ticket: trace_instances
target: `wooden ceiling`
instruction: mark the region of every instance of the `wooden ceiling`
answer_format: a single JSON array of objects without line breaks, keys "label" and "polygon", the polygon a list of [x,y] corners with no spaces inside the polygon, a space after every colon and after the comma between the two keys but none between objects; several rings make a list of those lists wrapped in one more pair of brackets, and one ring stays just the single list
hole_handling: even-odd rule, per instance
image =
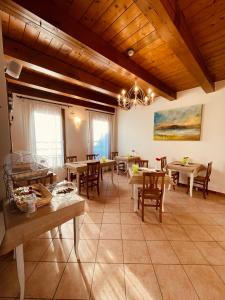
[{"label": "wooden ceiling", "polygon": [[[22,0],[13,1],[7,0],[0,0],[0,4],[4,41],[4,51],[7,59],[15,58],[23,64],[24,68],[20,79],[14,85],[32,86],[40,90],[47,90],[52,93],[56,92],[66,96],[109,106],[116,106],[116,94],[123,88],[127,89],[134,84],[135,79],[143,89],[151,87],[156,93],[170,100],[176,99],[176,92],[190,88],[200,86],[207,92],[212,92],[214,88],[214,82],[225,79],[225,66],[223,62],[225,54],[225,0],[135,0],[40,0],[36,1]],[[127,51],[130,47],[135,50],[134,56],[128,58]]]}]

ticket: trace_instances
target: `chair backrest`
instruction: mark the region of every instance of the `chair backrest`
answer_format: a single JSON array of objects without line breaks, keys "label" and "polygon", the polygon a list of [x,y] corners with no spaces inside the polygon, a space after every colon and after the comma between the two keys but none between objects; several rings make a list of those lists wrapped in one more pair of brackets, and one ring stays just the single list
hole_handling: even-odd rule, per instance
[{"label": "chair backrest", "polygon": [[118,152],[116,150],[115,152],[111,152],[111,158],[113,161],[115,157],[118,156]]},{"label": "chair backrest", "polygon": [[100,170],[100,163],[98,160],[97,162],[93,162],[87,163],[87,178],[89,177],[98,179],[99,178]]},{"label": "chair backrest", "polygon": [[97,158],[98,154],[87,154],[86,157],[87,160],[95,160]]},{"label": "chair backrest", "polygon": [[144,172],[143,175],[143,190],[144,194],[146,191],[148,194],[149,190],[151,193],[157,192],[158,195],[160,191],[161,194],[163,194],[164,188],[164,182],[165,172]]},{"label": "chair backrest", "polygon": [[166,171],[167,161],[167,157],[165,156],[160,158],[161,162],[161,171]]},{"label": "chair backrest", "polygon": [[148,168],[148,162],[149,164],[148,160],[144,160],[140,159],[142,160],[137,161],[137,165],[138,163],[139,167],[143,167]]},{"label": "chair backrest", "polygon": [[212,170],[212,162],[209,162],[208,165],[206,173],[206,177],[208,181],[210,178],[210,177]]},{"label": "chair backrest", "polygon": [[67,164],[69,162],[77,162],[77,156],[67,156],[66,159]]}]

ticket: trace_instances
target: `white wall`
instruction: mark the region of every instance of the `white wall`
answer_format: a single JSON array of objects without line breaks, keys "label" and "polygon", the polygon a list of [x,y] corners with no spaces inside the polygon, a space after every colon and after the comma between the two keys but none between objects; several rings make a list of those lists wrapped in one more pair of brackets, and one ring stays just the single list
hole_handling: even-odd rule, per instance
[{"label": "white wall", "polygon": [[[159,97],[156,100],[152,105],[147,107],[139,106],[128,111],[118,110],[118,152],[125,155],[133,149],[144,159],[148,159],[151,166],[155,167],[155,157],[166,156],[168,161],[177,160],[184,156],[189,156],[192,161],[200,162],[206,165],[209,161],[213,161],[213,171],[209,188],[219,192],[225,193],[225,81],[221,81],[216,84],[216,92],[207,94],[200,88],[195,88],[178,93],[178,100],[174,101],[169,101]],[[157,111],[192,105],[203,104],[203,113],[201,139],[200,141],[153,141],[153,128],[154,112]]]}]

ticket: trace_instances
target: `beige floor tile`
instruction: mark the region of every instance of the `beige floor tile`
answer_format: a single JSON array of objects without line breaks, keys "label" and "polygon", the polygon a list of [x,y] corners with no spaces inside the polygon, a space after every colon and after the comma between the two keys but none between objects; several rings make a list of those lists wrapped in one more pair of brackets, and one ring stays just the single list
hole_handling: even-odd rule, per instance
[{"label": "beige floor tile", "polygon": [[46,298],[50,299],[53,298],[56,289],[63,272],[65,265],[64,263],[54,262],[39,262],[37,266],[34,271],[29,278],[26,284],[25,295],[26,298]]},{"label": "beige floor tile", "polygon": [[120,224],[121,222],[120,217],[120,213],[104,213],[103,216],[102,223],[115,224]]},{"label": "beige floor tile", "polygon": [[177,220],[174,218],[173,214],[169,213],[163,213],[162,219],[162,223],[165,224],[178,224]]},{"label": "beige floor tile", "polygon": [[105,205],[104,212],[111,212],[111,213],[115,212],[119,213],[120,209],[119,203],[115,203],[114,205],[114,203],[110,204],[111,203],[106,203]]},{"label": "beige floor tile", "polygon": [[[79,254],[79,258],[81,262],[95,262],[96,258],[98,242],[98,240],[80,240],[79,243],[79,249],[78,247]],[[70,254],[69,261],[70,262],[77,262],[77,259],[74,248],[73,248]]]},{"label": "beige floor tile", "polygon": [[213,267],[216,272],[225,284],[225,266],[215,266]]},{"label": "beige floor tile", "polygon": [[141,222],[141,218],[135,213],[121,213],[121,224],[131,224],[135,225],[136,224],[140,224]]},{"label": "beige floor tile", "polygon": [[50,244],[52,240],[50,239],[33,239],[33,240],[26,242],[24,246],[24,260],[27,261],[39,261],[43,255],[50,245]]},{"label": "beige floor tile", "polygon": [[215,242],[196,242],[195,244],[196,246],[208,262],[213,265],[225,265],[225,250],[219,245]]},{"label": "beige floor tile", "polygon": [[186,299],[190,300],[192,299],[196,300],[199,298],[198,297],[190,281],[184,271],[182,267],[183,266],[175,265],[155,265],[154,268],[157,276],[164,300],[186,300]]},{"label": "beige floor tile", "polygon": [[210,236],[212,236],[213,239],[217,241],[225,241],[225,229],[221,226],[217,225],[219,226],[203,225],[202,227],[208,232]]},{"label": "beige floor tile", "polygon": [[162,299],[162,297],[156,277],[154,271],[153,266],[149,264],[144,265],[142,264],[126,264],[125,267],[125,276],[126,290],[126,294],[127,300],[158,300]]},{"label": "beige floor tile", "polygon": [[102,223],[102,219],[103,213],[95,212],[90,212],[86,214],[84,219],[84,223],[94,223],[98,224]]},{"label": "beige floor tile", "polygon": [[92,279],[93,278],[94,264],[90,263],[67,263],[66,267],[58,287],[54,298],[59,299],[89,299]]},{"label": "beige floor tile", "polygon": [[60,262],[67,262],[68,259],[72,248],[74,244],[74,241],[71,239],[53,239],[50,245],[47,249],[44,254],[41,258],[41,261],[46,261],[51,262],[55,261]]},{"label": "beige floor tile", "polygon": [[208,263],[205,259],[201,254],[193,242],[189,241],[171,241],[171,244],[179,259],[182,265],[183,264],[206,264]]},{"label": "beige floor tile", "polygon": [[170,240],[178,240],[185,241],[189,240],[189,238],[185,231],[183,229],[180,225],[163,225],[163,230],[165,234],[169,241]]},{"label": "beige floor tile", "polygon": [[150,253],[151,260],[153,264],[179,264],[179,261],[173,249],[168,241],[147,241],[147,245]]},{"label": "beige floor tile", "polygon": [[132,202],[128,202],[130,203],[120,203],[120,212],[133,212],[134,210],[134,206]]},{"label": "beige floor tile", "polygon": [[161,225],[148,224],[141,224],[145,239],[148,240],[167,240],[166,235],[164,233]]},{"label": "beige floor tile", "polygon": [[100,235],[100,239],[121,239],[121,225],[119,224],[102,224]]},{"label": "beige floor tile", "polygon": [[195,288],[200,299],[209,300],[215,299],[216,300],[223,300],[225,296],[225,285],[211,266],[189,265],[185,265],[187,266],[184,266],[186,272],[192,283]]},{"label": "beige floor tile", "polygon": [[129,240],[144,240],[144,237],[142,229],[140,225],[128,225],[122,224],[122,239]]},{"label": "beige floor tile", "polygon": [[[155,212],[154,212],[147,210],[145,210],[144,221],[145,224],[160,224],[159,219],[158,213],[157,215]],[[140,220],[142,220],[141,217],[141,211],[139,211],[139,216]]]},{"label": "beige floor tile", "polygon": [[203,225],[217,225],[216,221],[215,221],[211,215],[212,214],[198,213],[192,213],[193,216],[196,220],[198,224]]},{"label": "beige floor tile", "polygon": [[218,244],[225,250],[225,242],[222,241],[221,243],[219,240]]},{"label": "beige floor tile", "polygon": [[91,299],[94,300],[126,300],[125,291],[124,266],[121,264],[96,264],[94,273],[93,280],[91,295]]},{"label": "beige floor tile", "polygon": [[123,257],[122,240],[99,240],[97,255],[96,262],[105,263],[123,263]]},{"label": "beige floor tile", "polygon": [[174,214],[174,218],[176,219],[178,223],[183,225],[184,224],[197,224],[197,222],[195,218],[194,218],[192,214],[188,213],[184,214]]},{"label": "beige floor tile", "polygon": [[216,224],[219,225],[225,225],[225,213],[221,214],[219,213],[217,214],[213,214],[211,215],[213,219],[214,221],[215,219]]},{"label": "beige floor tile", "polygon": [[[11,262],[7,262],[7,264],[1,272],[0,275],[0,297],[17,297],[19,294],[19,285],[18,281],[17,272],[16,262],[14,261],[9,261]],[[36,262],[25,262],[25,274],[27,280],[34,270],[37,264]]]},{"label": "beige floor tile", "polygon": [[105,202],[108,203],[113,203],[113,204],[121,202],[120,201],[120,200],[119,196],[111,196],[111,193],[113,192],[109,191],[110,194],[106,197],[105,198]]},{"label": "beige floor tile", "polygon": [[88,224],[83,224],[80,231],[80,238],[83,239],[99,239],[101,225],[99,224],[90,224],[86,223]]},{"label": "beige floor tile", "polygon": [[86,200],[85,203],[85,211],[88,212],[103,212],[104,210],[105,205],[104,203],[88,200]]},{"label": "beige floor tile", "polygon": [[150,263],[150,257],[147,246],[145,241],[129,241],[123,240],[123,249],[124,259],[124,263]]},{"label": "beige floor tile", "polygon": [[199,225],[182,225],[183,228],[189,237],[192,241],[213,241],[212,237]]}]

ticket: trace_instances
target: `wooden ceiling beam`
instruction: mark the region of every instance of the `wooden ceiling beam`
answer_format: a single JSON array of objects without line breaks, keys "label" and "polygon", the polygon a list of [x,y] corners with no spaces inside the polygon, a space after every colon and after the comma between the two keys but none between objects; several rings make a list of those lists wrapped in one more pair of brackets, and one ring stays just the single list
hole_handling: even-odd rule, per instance
[{"label": "wooden ceiling beam", "polygon": [[[35,1],[17,0],[13,2],[10,0],[0,0],[0,8],[8,12],[9,10],[13,11],[14,16],[27,19],[27,15],[32,21],[32,19],[36,20],[34,25],[57,37],[63,39],[65,43],[76,43],[81,47],[85,45],[94,51],[93,55],[96,55],[103,59],[108,60],[116,64],[148,83],[150,87],[154,90],[156,94],[164,97],[170,100],[176,99],[176,92],[171,88],[167,86],[157,78],[131,60],[127,55],[120,52],[115,48],[111,46],[99,36],[82,25],[68,14],[66,14],[62,7],[57,6],[57,3],[43,0]],[[40,18],[38,27],[37,20],[37,16]],[[34,15],[30,16],[32,12]],[[15,2],[20,5],[16,5]]]},{"label": "wooden ceiling beam", "polygon": [[144,14],[149,20],[155,28],[159,35],[167,44],[171,48],[175,54],[181,61],[189,72],[195,79],[199,86],[203,88],[205,92],[209,93],[214,91],[215,87],[212,79],[207,68],[200,52],[196,45],[194,40],[186,23],[184,15],[180,9],[178,4],[176,0],[136,0],[135,3]]},{"label": "wooden ceiling beam", "polygon": [[40,99],[46,100],[50,100],[56,102],[62,103],[66,105],[67,104],[75,105],[102,111],[113,113],[115,113],[115,108],[109,106],[105,106],[94,103],[87,101],[82,100],[69,97],[62,95],[39,90],[31,87],[20,85],[12,81],[8,80],[7,81],[7,85],[8,91],[22,95],[23,95]]},{"label": "wooden ceiling beam", "polygon": [[63,79],[65,75],[65,80],[72,81],[74,84],[104,93],[108,95],[116,97],[116,96],[120,90],[120,87],[116,86],[109,82],[105,80],[101,79],[86,72],[71,65],[65,63],[53,57],[23,45],[20,43],[6,37],[3,37],[3,43],[4,53],[9,56],[17,59],[21,60],[22,64],[30,68],[37,70],[39,69],[38,67],[48,70],[58,77]]},{"label": "wooden ceiling beam", "polygon": [[66,94],[68,94],[82,100],[86,100],[97,103],[101,105],[108,105],[117,106],[117,100],[114,98],[107,95],[102,94],[89,89],[83,88],[67,82],[42,74],[38,72],[31,71],[27,69],[23,69],[17,81],[23,83],[27,83],[31,85],[35,85],[38,88],[42,90],[43,89],[60,92]]}]

